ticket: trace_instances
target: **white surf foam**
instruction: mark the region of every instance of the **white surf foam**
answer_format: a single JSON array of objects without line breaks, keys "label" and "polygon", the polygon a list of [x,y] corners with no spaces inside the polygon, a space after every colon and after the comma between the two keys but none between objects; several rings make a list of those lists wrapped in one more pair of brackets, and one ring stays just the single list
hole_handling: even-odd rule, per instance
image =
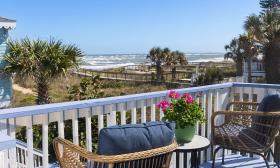
[{"label": "white surf foam", "polygon": [[125,64],[121,64],[107,65],[102,66],[94,65],[96,66],[86,65],[82,65],[79,67],[83,69],[96,70],[103,70],[115,68],[119,68],[131,65],[136,65],[133,63],[123,63]]}]

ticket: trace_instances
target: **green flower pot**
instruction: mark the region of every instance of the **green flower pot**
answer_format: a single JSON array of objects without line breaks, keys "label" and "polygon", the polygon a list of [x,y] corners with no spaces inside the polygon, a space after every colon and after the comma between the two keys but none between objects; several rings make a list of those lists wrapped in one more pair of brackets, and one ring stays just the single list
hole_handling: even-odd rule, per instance
[{"label": "green flower pot", "polygon": [[196,126],[188,126],[184,128],[183,129],[179,128],[175,130],[175,135],[178,143],[186,143],[191,142],[195,134]]}]

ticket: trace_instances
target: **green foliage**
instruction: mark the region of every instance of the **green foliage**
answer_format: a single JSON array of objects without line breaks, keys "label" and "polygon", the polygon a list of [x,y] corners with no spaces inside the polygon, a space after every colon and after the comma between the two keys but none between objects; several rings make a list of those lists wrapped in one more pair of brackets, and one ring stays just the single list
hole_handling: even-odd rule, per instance
[{"label": "green foliage", "polygon": [[220,82],[221,81],[224,79],[224,75],[222,71],[217,68],[213,68],[215,67],[211,68],[208,68],[203,74],[198,76],[199,77],[195,80],[194,84],[197,85],[201,86],[206,85],[208,85]]},{"label": "green foliage", "polygon": [[176,128],[184,128],[188,126],[194,126],[198,123],[202,123],[206,121],[202,110],[199,105],[196,101],[188,102],[187,101],[188,97],[190,99],[189,95],[185,97],[173,98],[171,98],[171,102],[169,106],[164,110],[164,116],[163,120],[171,121],[175,121],[176,123]]},{"label": "green foliage", "polygon": [[80,84],[78,85],[74,85],[67,88],[69,97],[68,95],[69,100],[76,100],[74,101],[81,100],[92,99],[101,97],[105,94],[104,93],[101,89],[101,83],[99,75],[95,75],[97,76],[93,76],[90,78],[82,78]]},{"label": "green foliage", "polygon": [[36,97],[31,95],[25,95],[24,97],[20,102],[21,104],[30,105],[34,105],[32,104],[36,101]]},{"label": "green foliage", "polygon": [[280,3],[279,0],[260,0],[260,6],[264,11],[273,9],[274,8],[279,8],[280,7]]},{"label": "green foliage", "polygon": [[104,81],[101,86],[101,88],[107,89],[105,88],[119,88],[117,89],[122,88],[128,86],[128,83],[123,81]]},{"label": "green foliage", "polygon": [[20,41],[8,41],[7,45],[9,49],[7,54],[5,54],[3,59],[7,64],[2,72],[7,73],[15,73],[23,77],[25,76],[29,76],[33,78],[37,86],[37,90],[38,94],[37,99],[37,104],[45,104],[50,103],[50,100],[48,92],[50,83],[53,79],[61,74],[65,74],[68,69],[77,66],[79,61],[79,57],[83,55],[80,49],[73,45],[64,45],[61,41],[57,41],[53,39],[49,41],[39,40],[35,40],[33,41],[26,38]]}]

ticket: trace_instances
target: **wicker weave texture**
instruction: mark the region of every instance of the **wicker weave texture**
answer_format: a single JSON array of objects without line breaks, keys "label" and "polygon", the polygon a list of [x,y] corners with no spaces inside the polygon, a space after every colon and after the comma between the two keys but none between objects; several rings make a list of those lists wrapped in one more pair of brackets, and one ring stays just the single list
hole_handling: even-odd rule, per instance
[{"label": "wicker weave texture", "polygon": [[[240,111],[221,111],[215,112],[212,116],[212,145],[218,145],[224,148],[229,149],[236,150],[244,152],[253,153],[264,153],[268,151],[273,143],[275,138],[279,131],[280,121],[280,112],[262,112],[256,111],[258,105],[257,103],[241,102],[235,102],[230,104],[231,108]],[[224,122],[218,126],[215,121],[217,117],[224,117]]]},{"label": "wicker weave texture", "polygon": [[66,168],[106,168],[114,168],[112,167],[119,168],[168,168],[170,164],[172,153],[177,147],[177,143],[175,141],[170,145],[159,148],[138,152],[126,154],[109,156],[93,154],[67,140],[60,138],[55,138],[54,143],[54,147],[56,155],[61,167]]}]

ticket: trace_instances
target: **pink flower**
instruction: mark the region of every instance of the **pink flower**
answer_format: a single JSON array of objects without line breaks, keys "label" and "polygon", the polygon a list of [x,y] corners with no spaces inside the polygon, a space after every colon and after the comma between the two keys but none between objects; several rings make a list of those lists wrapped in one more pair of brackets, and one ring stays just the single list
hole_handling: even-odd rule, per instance
[{"label": "pink flower", "polygon": [[170,99],[171,98],[176,98],[174,99],[180,98],[180,94],[174,90],[171,90],[168,95]]},{"label": "pink flower", "polygon": [[163,111],[165,111],[167,107],[168,109],[170,106],[170,102],[168,102],[165,100],[164,100],[162,101],[158,104],[157,103],[157,107],[161,109]]},{"label": "pink flower", "polygon": [[193,102],[193,98],[190,94],[186,93],[181,97],[187,99],[185,100],[187,104],[192,104]]}]

